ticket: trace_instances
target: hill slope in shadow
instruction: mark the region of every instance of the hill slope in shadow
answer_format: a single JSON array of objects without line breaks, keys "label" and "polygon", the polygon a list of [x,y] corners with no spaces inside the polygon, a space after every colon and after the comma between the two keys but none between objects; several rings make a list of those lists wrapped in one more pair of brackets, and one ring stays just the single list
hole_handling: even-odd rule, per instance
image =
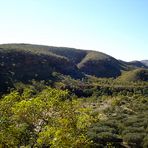
[{"label": "hill slope in shadow", "polygon": [[[101,77],[105,77],[107,78],[112,77],[116,78],[116,77],[120,76],[122,71],[135,69],[139,67],[143,67],[144,63],[126,62],[118,60],[106,54],[100,52],[89,50],[84,50],[72,48],[62,47],[45,46],[41,45],[23,44],[2,44],[0,47],[0,79],[1,85],[5,86],[13,84],[14,81],[19,81],[26,82],[33,79],[38,80],[49,80],[52,76],[52,72],[56,72],[60,73],[64,75],[68,75],[76,79],[80,79],[85,76],[90,75]],[[147,68],[146,64],[143,68]]]}]

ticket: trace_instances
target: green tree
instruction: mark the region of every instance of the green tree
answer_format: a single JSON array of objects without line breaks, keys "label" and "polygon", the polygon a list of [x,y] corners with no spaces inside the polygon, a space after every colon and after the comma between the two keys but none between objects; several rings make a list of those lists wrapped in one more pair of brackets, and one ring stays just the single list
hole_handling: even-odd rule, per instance
[{"label": "green tree", "polygon": [[87,147],[90,142],[88,138],[86,133],[88,128],[94,120],[93,116],[91,114],[91,109],[84,106],[81,100],[76,98],[70,98],[68,91],[64,91],[53,89],[48,87],[42,91],[37,94],[33,95],[32,90],[26,89],[21,94],[15,91],[14,91],[7,95],[3,97],[0,101],[0,109],[1,107],[0,113],[1,117],[0,122],[1,127],[0,138],[1,147],[32,146],[30,147],[40,146],[38,147],[47,146],[59,148],[64,147]]}]

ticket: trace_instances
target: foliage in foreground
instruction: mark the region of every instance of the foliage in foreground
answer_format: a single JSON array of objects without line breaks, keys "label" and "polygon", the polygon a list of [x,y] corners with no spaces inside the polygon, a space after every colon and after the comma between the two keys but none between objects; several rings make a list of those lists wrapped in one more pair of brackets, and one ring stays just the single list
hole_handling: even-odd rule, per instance
[{"label": "foliage in foreground", "polygon": [[[33,80],[31,84],[16,83],[15,87],[17,91],[13,91],[9,94],[2,97],[0,101],[0,143],[1,143],[0,147],[18,147],[22,146],[27,147],[41,147],[45,148],[50,147],[57,147],[63,148],[68,147],[90,147],[94,148],[115,147],[130,147],[139,148],[141,147],[148,148],[148,118],[148,83],[139,81],[137,82],[127,82],[111,79],[100,79],[93,77],[89,79],[78,80],[74,80],[69,77],[63,78],[63,76],[55,74],[56,77],[58,77],[57,82],[52,83],[52,87],[59,88],[55,89],[46,86],[44,82],[39,83]],[[77,98],[76,95],[83,98],[84,99]]]},{"label": "foliage in foreground", "polygon": [[90,108],[83,106],[80,100],[75,98],[71,98],[66,90],[64,91],[59,90],[50,88],[46,88],[39,93],[35,95],[32,89],[26,89],[22,92],[13,91],[9,94],[4,96],[0,101],[0,141],[1,147],[18,147],[22,146],[37,147],[63,147],[67,148],[72,147],[88,147],[90,142],[86,134],[88,127],[92,124],[93,119]]}]

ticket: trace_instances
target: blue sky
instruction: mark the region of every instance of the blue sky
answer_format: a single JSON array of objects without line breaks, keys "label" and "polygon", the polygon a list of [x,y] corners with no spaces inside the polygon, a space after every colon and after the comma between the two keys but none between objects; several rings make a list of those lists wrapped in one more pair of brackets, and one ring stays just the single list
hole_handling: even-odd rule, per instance
[{"label": "blue sky", "polygon": [[148,0],[0,0],[0,43],[30,43],[57,46],[75,47],[76,48],[96,50],[106,53],[118,59],[127,60],[125,61],[148,59]]}]

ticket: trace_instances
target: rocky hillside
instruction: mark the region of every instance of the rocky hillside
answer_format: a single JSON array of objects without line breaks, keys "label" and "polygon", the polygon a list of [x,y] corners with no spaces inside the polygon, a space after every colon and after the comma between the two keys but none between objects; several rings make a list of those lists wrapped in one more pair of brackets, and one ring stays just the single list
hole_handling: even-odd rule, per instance
[{"label": "rocky hillside", "polygon": [[75,48],[58,47],[46,46],[26,44],[4,44],[0,46],[0,79],[1,85],[5,86],[13,84],[14,81],[19,81],[26,82],[33,79],[40,80],[49,80],[52,76],[52,72],[57,72],[65,75],[69,75],[73,78],[77,78],[81,79],[83,77],[87,75],[93,75],[99,77],[116,77],[120,76],[123,70],[131,70],[136,68],[141,67],[147,68],[148,67],[141,62],[129,62],[120,61],[106,54],[100,52],[88,50],[74,49]]}]

